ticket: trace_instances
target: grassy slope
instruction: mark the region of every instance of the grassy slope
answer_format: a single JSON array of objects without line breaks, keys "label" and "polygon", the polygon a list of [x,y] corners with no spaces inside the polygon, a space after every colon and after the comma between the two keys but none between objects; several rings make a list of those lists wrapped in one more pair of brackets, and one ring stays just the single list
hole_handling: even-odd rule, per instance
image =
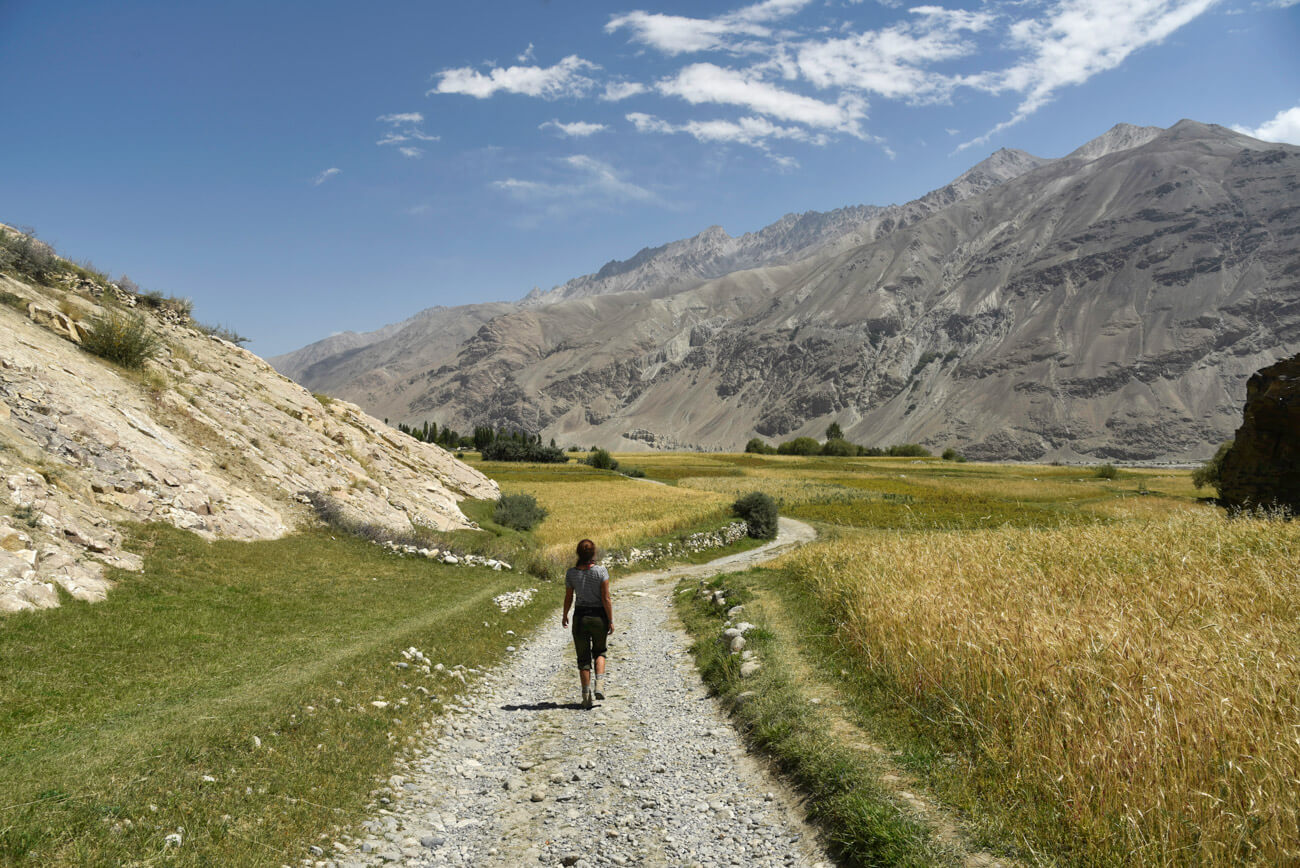
[{"label": "grassy slope", "polygon": [[[451,568],[385,554],[375,545],[325,532],[305,533],[274,542],[210,544],[182,531],[152,526],[137,531],[148,562],[144,574],[120,574],[121,586],[97,606],[65,601],[63,608],[9,616],[0,635],[0,861],[43,865],[115,863],[163,851],[165,834],[185,827],[179,864],[239,864],[295,858],[318,832],[358,816],[376,779],[386,774],[395,751],[430,713],[464,686],[456,679],[395,668],[401,650],[413,645],[444,666],[485,667],[500,658],[509,639],[504,630],[527,631],[556,605],[558,590],[545,584],[530,605],[503,616],[491,602],[494,594],[528,585],[528,577],[473,568]],[[382,698],[395,704],[383,710],[370,704]],[[427,700],[413,688],[422,685],[433,694]]]}]

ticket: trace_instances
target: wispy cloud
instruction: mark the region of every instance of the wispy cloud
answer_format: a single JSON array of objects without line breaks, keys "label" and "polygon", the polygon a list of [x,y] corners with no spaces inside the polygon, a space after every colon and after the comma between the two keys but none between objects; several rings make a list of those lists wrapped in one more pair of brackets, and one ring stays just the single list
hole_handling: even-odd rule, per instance
[{"label": "wispy cloud", "polygon": [[629,113],[625,117],[639,132],[667,134],[687,134],[702,142],[733,143],[765,148],[769,140],[776,139],[792,140],[822,144],[824,138],[810,133],[801,127],[777,125],[764,118],[754,117],[743,117],[737,120],[695,120],[680,124],[674,124],[655,116],[643,113]]},{"label": "wispy cloud", "polygon": [[568,123],[561,122],[557,118],[538,125],[540,130],[552,129],[567,137],[586,137],[609,128],[604,124],[579,121]]},{"label": "wispy cloud", "polygon": [[599,69],[597,65],[572,54],[550,67],[528,66],[496,67],[484,74],[470,67],[448,69],[438,73],[438,85],[426,93],[465,94],[482,100],[500,91],[547,99],[583,96],[596,87],[595,83],[586,73]]},{"label": "wispy cloud", "polygon": [[616,102],[645,92],[649,89],[643,84],[637,82],[623,81],[613,81],[606,83],[601,99],[607,101]]},{"label": "wispy cloud", "polygon": [[438,136],[426,134],[421,128],[425,118],[421,112],[407,112],[382,115],[376,121],[389,125],[376,144],[380,146],[396,145],[403,156],[410,158],[417,158],[423,155],[423,149],[408,143],[417,142],[434,142],[439,140]]},{"label": "wispy cloud", "polygon": [[720,49],[742,50],[746,48],[745,39],[772,37],[772,31],[766,24],[795,14],[810,4],[811,0],[767,0],[719,17],[706,19],[639,11],[613,16],[605,26],[606,32],[611,34],[622,30],[629,31],[631,40],[671,56]]},{"label": "wispy cloud", "polygon": [[684,68],[673,77],[659,81],[656,86],[660,93],[679,97],[693,104],[708,103],[736,105],[772,117],[813,127],[829,129],[857,136],[862,135],[859,123],[866,115],[866,101],[852,95],[842,95],[838,103],[828,103],[780,88],[748,73],[725,68],[709,63],[697,63]]},{"label": "wispy cloud", "polygon": [[559,177],[543,181],[509,178],[494,182],[492,186],[519,201],[539,206],[550,214],[568,213],[583,210],[606,209],[630,203],[666,205],[656,193],[626,180],[611,165],[586,155],[572,155],[557,161],[555,174]]},{"label": "wispy cloud", "polygon": [[319,186],[334,177],[341,173],[341,169],[336,167],[332,167],[324,170],[313,179],[313,185]]},{"label": "wispy cloud", "polygon": [[1300,105],[1279,111],[1272,119],[1254,128],[1235,125],[1231,128],[1262,141],[1287,143],[1300,146]]},{"label": "wispy cloud", "polygon": [[1095,75],[1117,67],[1135,51],[1159,42],[1209,9],[1216,0],[1059,0],[1043,18],[1025,18],[1012,24],[1009,31],[1012,45],[1026,52],[1025,59],[1006,70],[966,78],[965,83],[994,93],[1009,91],[1023,94],[1023,99],[1011,117],[977,138],[962,144],[958,150],[988,141],[991,136],[1027,118],[1053,98],[1063,88],[1081,84]]}]

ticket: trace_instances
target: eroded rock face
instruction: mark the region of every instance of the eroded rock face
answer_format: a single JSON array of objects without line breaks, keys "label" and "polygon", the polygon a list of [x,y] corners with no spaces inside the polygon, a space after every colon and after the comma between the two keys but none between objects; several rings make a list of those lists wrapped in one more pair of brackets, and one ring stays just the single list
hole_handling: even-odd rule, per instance
[{"label": "eroded rock face", "polygon": [[1300,514],[1300,354],[1260,370],[1248,380],[1243,422],[1236,434],[1233,447],[1224,460],[1221,471],[1221,499],[1230,506],[1285,505],[1294,514]]},{"label": "eroded rock face", "polygon": [[497,484],[434,445],[421,443],[391,428],[344,401],[319,400],[248,351],[169,318],[148,313],[150,326],[162,339],[163,351],[139,373],[127,373],[78,348],[81,326],[58,308],[79,309],[88,317],[101,309],[95,292],[36,287],[0,275],[0,288],[24,300],[22,307],[0,306],[0,613],[58,605],[60,587],[77,599],[99,601],[109,589],[105,566],[140,569],[141,558],[123,550],[118,521],[163,521],[210,538],[273,539],[315,518],[300,499],[303,492],[324,492],[360,519],[406,531],[414,524],[443,529],[471,527],[457,506],[463,497],[496,498]]}]

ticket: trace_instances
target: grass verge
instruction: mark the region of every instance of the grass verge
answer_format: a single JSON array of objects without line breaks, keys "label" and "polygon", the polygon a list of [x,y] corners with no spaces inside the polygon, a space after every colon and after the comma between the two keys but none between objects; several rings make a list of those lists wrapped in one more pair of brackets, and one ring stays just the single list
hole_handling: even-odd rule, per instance
[{"label": "grass verge", "polygon": [[[388,776],[394,757],[443,706],[466,688],[453,667],[490,667],[504,655],[510,629],[523,634],[557,606],[559,589],[524,576],[397,557],[363,540],[319,530],[264,543],[207,542],[187,532],[155,525],[134,527],[134,547],[147,557],[143,574],[120,573],[108,600],[93,606],[66,599],[61,608],[6,616],[0,648],[0,864],[45,866],[144,863],[160,856],[175,865],[259,864],[298,861],[318,835],[347,827],[362,816],[376,781]],[[540,589],[530,604],[502,615],[491,598],[531,583]],[[446,669],[426,674],[400,654],[412,645]],[[165,841],[182,829],[179,848]]]},{"label": "grass verge", "polygon": [[677,589],[678,610],[694,640],[691,648],[705,682],[729,705],[738,726],[752,745],[770,757],[804,792],[809,815],[822,829],[832,849],[845,865],[928,866],[953,862],[923,826],[898,808],[874,770],[858,753],[836,739],[823,724],[818,707],[808,702],[788,661],[788,649],[783,649],[774,633],[760,626],[747,633],[748,648],[763,662],[761,671],[743,680],[740,675],[741,657],[730,652],[720,641],[725,615],[698,591],[726,588],[728,604],[742,604],[752,599],[751,584],[773,575],[770,570],[757,569],[745,573],[720,576],[703,586],[695,580],[684,581]]}]

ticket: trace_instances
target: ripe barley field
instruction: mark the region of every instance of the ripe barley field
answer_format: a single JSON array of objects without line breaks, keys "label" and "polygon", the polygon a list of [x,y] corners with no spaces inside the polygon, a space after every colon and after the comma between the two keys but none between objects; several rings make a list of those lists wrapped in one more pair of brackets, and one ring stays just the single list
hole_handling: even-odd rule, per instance
[{"label": "ripe barley field", "polygon": [[848,662],[841,686],[874,734],[898,751],[939,797],[1006,851],[1030,861],[1064,864],[1297,864],[1300,850],[1300,524],[1273,516],[1234,517],[1199,499],[1186,470],[1129,468],[1106,480],[1089,468],[955,464],[936,460],[656,455],[619,457],[680,488],[734,496],[759,489],[778,499],[782,513],[817,523],[823,538],[776,563],[782,581],[822,613],[830,641]]}]

